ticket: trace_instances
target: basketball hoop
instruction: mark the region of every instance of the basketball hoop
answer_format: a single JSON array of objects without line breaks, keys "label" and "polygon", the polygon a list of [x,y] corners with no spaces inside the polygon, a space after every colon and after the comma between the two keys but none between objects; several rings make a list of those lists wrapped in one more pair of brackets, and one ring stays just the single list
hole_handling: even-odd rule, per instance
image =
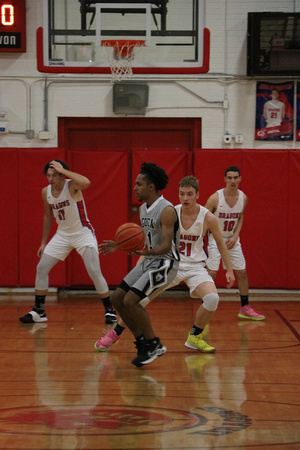
[{"label": "basketball hoop", "polygon": [[132,62],[134,58],[137,49],[145,46],[145,40],[102,40],[101,44],[104,48],[111,69],[112,77],[112,81],[114,82],[133,77],[132,69]]}]

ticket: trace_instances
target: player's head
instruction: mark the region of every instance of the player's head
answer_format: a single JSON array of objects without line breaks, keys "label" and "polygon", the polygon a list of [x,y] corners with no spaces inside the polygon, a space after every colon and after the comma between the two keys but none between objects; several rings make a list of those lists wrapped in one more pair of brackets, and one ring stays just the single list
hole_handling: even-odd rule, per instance
[{"label": "player's head", "polygon": [[238,186],[241,181],[240,169],[236,166],[229,166],[225,171],[225,176],[224,178],[226,185],[227,188],[232,189],[234,190],[238,188]]},{"label": "player's head", "polygon": [[271,95],[272,99],[278,99],[279,95],[279,90],[277,88],[273,88],[271,91]]},{"label": "player's head", "polygon": [[240,169],[236,166],[230,166],[226,168],[225,173],[225,177],[227,176],[228,172],[237,172],[240,177]]},{"label": "player's head", "polygon": [[191,175],[183,178],[182,179],[179,183],[178,188],[179,186],[179,189],[183,187],[190,187],[194,188],[196,193],[200,192],[199,191],[199,183],[198,179]]},{"label": "player's head", "polygon": [[[44,166],[43,173],[45,175],[47,175],[48,170],[52,161],[53,161],[53,159],[49,161],[48,161],[46,165]],[[63,167],[64,169],[69,170],[70,170],[69,166],[63,161],[59,159],[55,159],[54,161],[56,161],[60,163]]]},{"label": "player's head", "polygon": [[193,176],[186,176],[180,181],[178,186],[179,188],[179,199],[182,206],[185,209],[189,208],[193,208],[197,202],[197,200],[199,196],[199,183],[197,179]]},{"label": "player's head", "polygon": [[153,184],[155,187],[156,191],[159,191],[165,189],[168,183],[168,176],[164,170],[160,167],[153,163],[143,162],[141,165],[140,173],[144,179],[145,179],[148,184]]}]

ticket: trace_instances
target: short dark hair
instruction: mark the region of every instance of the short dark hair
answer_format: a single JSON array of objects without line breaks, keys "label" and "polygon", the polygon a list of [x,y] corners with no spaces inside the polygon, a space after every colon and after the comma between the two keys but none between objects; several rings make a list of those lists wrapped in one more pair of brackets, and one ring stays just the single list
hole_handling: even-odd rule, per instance
[{"label": "short dark hair", "polygon": [[179,182],[178,187],[193,187],[197,194],[199,191],[199,183],[198,179],[191,175],[185,177]]},{"label": "short dark hair", "polygon": [[169,178],[165,171],[165,170],[153,163],[143,162],[141,165],[140,174],[144,176],[148,183],[153,183],[157,191],[159,191],[165,189],[168,183]]},{"label": "short dark hair", "polygon": [[[62,165],[64,169],[69,170],[70,170],[69,166],[63,161],[59,159],[54,159],[54,161],[56,161],[60,163]],[[46,165],[45,165],[43,170],[43,174],[46,175],[48,170],[50,166],[51,161],[53,161],[53,159],[49,161],[48,161]]]},{"label": "short dark hair", "polygon": [[227,173],[231,171],[234,172],[238,172],[238,173],[240,177],[240,169],[236,166],[229,166],[225,171],[225,176],[227,176]]}]

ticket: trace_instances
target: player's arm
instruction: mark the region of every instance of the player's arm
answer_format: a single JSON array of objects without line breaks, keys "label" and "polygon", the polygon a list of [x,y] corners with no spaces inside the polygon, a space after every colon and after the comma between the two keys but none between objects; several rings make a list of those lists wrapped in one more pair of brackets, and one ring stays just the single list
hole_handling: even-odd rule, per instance
[{"label": "player's arm", "polygon": [[44,205],[44,213],[43,220],[42,237],[41,244],[38,250],[37,254],[40,258],[42,254],[46,245],[49,234],[51,229],[53,218],[53,212],[51,207],[47,201],[47,187],[42,188],[42,197]]},{"label": "player's arm", "polygon": [[218,204],[218,193],[216,192],[209,197],[205,206],[211,213],[213,213],[217,210]]},{"label": "player's arm", "polygon": [[90,180],[86,177],[82,175],[63,168],[63,166],[57,161],[53,160],[50,164],[50,167],[54,169],[57,172],[63,175],[67,178],[71,179],[71,181],[69,185],[70,191],[71,195],[77,192],[75,191],[87,189],[90,185],[91,184]]},{"label": "player's arm", "polygon": [[232,267],[228,250],[223,238],[220,230],[218,221],[216,217],[212,213],[208,212],[205,216],[204,223],[204,227],[203,231],[205,235],[208,230],[213,236],[216,242],[218,249],[225,264],[227,269],[226,274],[227,284],[226,288],[231,288],[233,284],[235,279]]},{"label": "player's arm", "polygon": [[162,244],[159,246],[151,248],[146,244],[143,250],[135,252],[133,253],[139,256],[155,255],[162,255],[168,253],[171,249],[174,232],[174,225],[178,219],[176,211],[173,206],[168,206],[162,211],[160,221],[161,219],[162,235]]},{"label": "player's arm", "polygon": [[246,195],[244,193],[244,206],[243,210],[240,215],[234,230],[233,236],[229,238],[226,242],[226,244],[228,249],[232,249],[236,243],[238,239],[240,232],[242,228],[245,210],[248,200]]}]

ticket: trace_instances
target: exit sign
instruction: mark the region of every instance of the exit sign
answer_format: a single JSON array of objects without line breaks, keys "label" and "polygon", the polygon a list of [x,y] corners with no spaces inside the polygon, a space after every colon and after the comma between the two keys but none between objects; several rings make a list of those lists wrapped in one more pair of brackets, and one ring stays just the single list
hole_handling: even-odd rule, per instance
[{"label": "exit sign", "polygon": [[26,0],[4,1],[0,0],[0,52],[26,52]]}]

